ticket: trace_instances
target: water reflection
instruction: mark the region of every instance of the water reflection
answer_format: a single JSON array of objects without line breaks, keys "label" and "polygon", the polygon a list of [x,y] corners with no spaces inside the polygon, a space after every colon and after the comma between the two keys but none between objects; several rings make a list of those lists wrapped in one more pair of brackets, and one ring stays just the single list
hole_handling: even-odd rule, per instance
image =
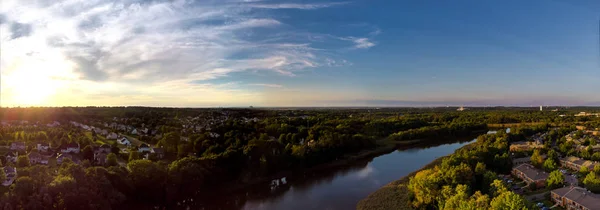
[{"label": "water reflection", "polygon": [[[473,140],[474,136],[467,138],[441,139],[424,142],[416,144],[399,146],[396,152],[356,162],[349,165],[306,173],[291,174],[285,177],[278,177],[279,184],[274,186],[272,181],[261,183],[233,192],[199,196],[193,201],[187,200],[184,204],[173,208],[184,209],[354,209],[358,201],[382,186],[420,168],[438,157],[450,154],[455,150]],[[285,184],[281,183],[281,178],[285,178]]]}]

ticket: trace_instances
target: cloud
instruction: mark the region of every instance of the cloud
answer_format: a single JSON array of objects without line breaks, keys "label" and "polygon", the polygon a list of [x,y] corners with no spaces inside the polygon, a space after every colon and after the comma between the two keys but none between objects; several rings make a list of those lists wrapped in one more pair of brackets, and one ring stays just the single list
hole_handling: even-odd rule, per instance
[{"label": "cloud", "polygon": [[279,84],[262,84],[258,83],[260,84],[248,84],[251,86],[259,86],[271,88],[282,88],[283,86]]},{"label": "cloud", "polygon": [[21,23],[16,22],[12,23],[10,28],[11,32],[11,39],[16,39],[22,37],[28,36],[31,34],[32,30],[31,25],[22,23]]},{"label": "cloud", "polygon": [[333,2],[331,3],[309,4],[297,4],[293,3],[273,4],[265,4],[261,3],[249,4],[249,6],[253,8],[272,9],[300,9],[309,10],[325,8],[335,6],[347,4],[349,2]]},{"label": "cloud", "polygon": [[367,38],[354,38],[352,41],[356,44],[355,47],[356,48],[361,49],[365,49],[370,48],[376,45]]},{"label": "cloud", "polygon": [[[68,78],[60,81],[66,94],[75,86],[87,90],[81,93],[100,92],[109,92],[110,87],[124,86],[133,91],[144,90],[147,86],[177,82],[183,87],[199,91],[203,88],[222,93],[218,88],[232,88],[192,85],[196,81],[204,81],[222,78],[240,80],[235,73],[248,72],[265,74],[272,76],[294,77],[307,70],[325,66],[341,66],[349,62],[335,54],[337,50],[313,47],[327,40],[314,40],[310,34],[319,34],[296,28],[292,21],[271,11],[285,9],[313,10],[347,4],[347,2],[321,3],[266,3],[262,1],[245,1],[239,0],[217,1],[160,0],[154,1],[130,0],[80,0],[58,1],[31,1],[26,4],[19,0],[5,0],[0,10],[0,37],[3,41],[1,50],[2,76],[20,73],[33,65],[48,78]],[[338,48],[344,48],[351,44],[356,47],[367,48],[373,45],[369,39],[361,43],[349,42]],[[161,94],[171,94],[165,91]]]}]

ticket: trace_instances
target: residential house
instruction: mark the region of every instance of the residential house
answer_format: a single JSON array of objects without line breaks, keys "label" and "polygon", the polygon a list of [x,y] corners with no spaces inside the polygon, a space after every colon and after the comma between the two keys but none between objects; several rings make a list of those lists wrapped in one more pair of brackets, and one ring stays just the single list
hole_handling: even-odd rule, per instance
[{"label": "residential house", "polygon": [[6,166],[2,168],[2,169],[6,175],[6,179],[4,180],[0,180],[1,181],[3,186],[9,186],[13,183],[17,176],[17,169],[14,167]]},{"label": "residential house", "polygon": [[19,151],[23,151],[27,148],[26,147],[24,142],[12,142],[11,145],[10,149],[14,151],[18,150]]},{"label": "residential house", "polygon": [[561,188],[551,191],[551,198],[555,203],[564,208],[568,210],[600,210],[600,195],[592,193],[583,188],[571,186],[567,187]]},{"label": "residential house", "polygon": [[107,152],[104,150],[98,150],[94,152],[94,163],[98,165],[104,165],[106,163],[107,155],[111,152]]},{"label": "residential house", "polygon": [[18,152],[9,152],[5,154],[6,160],[12,162],[12,163],[16,163],[17,158],[18,156]]},{"label": "residential house", "polygon": [[77,163],[78,162],[74,157],[73,155],[66,153],[62,153],[64,154],[60,154],[56,159],[58,165],[62,164],[64,160],[68,158],[69,160],[70,158],[73,162]]},{"label": "residential house", "polygon": [[163,148],[152,148],[151,153],[155,154],[155,156],[159,159],[160,159],[164,158],[164,155],[165,153]]},{"label": "residential house", "polygon": [[582,168],[581,167],[585,166],[590,170],[592,170],[595,166],[599,164],[595,161],[591,161],[582,159],[577,157],[571,156],[569,157],[567,157],[560,160],[561,165],[564,167],[566,167],[576,171],[578,171]]},{"label": "residential house", "polygon": [[37,147],[38,152],[46,152],[48,151],[50,146],[49,143],[39,143],[38,142]]},{"label": "residential house", "polygon": [[28,155],[31,166],[32,165],[40,163],[42,159],[42,155],[40,153],[33,151],[35,152],[30,152]]},{"label": "residential house", "polygon": [[60,151],[63,153],[79,153],[80,151],[80,147],[78,143],[69,143],[71,144],[62,145]]},{"label": "residential house", "polygon": [[145,152],[151,152],[152,148],[148,147],[150,146],[148,145],[144,143],[140,145],[138,149],[138,150],[140,153]]},{"label": "residential house", "polygon": [[512,173],[512,174],[526,182],[528,184],[535,183],[537,187],[544,187],[546,184],[546,179],[547,179],[549,175],[544,171],[540,170],[529,164],[522,164],[518,166],[513,168]]},{"label": "residential house", "polygon": [[128,146],[132,144],[131,143],[126,137],[123,137],[119,139],[116,141],[120,144]]},{"label": "residential house", "polygon": [[542,148],[545,146],[542,144],[538,144],[534,142],[513,142],[510,146],[510,150],[511,152],[530,151],[538,148]]},{"label": "residential house", "polygon": [[[516,158],[512,159],[513,165],[514,166],[518,166],[522,164],[526,163],[530,164],[531,162],[531,157],[529,156],[527,157],[520,158]],[[542,158],[545,159],[546,157],[546,155],[542,155]]]},{"label": "residential house", "polygon": [[116,133],[112,132],[110,134],[106,135],[106,139],[113,140],[113,139],[117,139],[118,137],[118,135]]},{"label": "residential house", "polygon": [[131,132],[132,135],[138,135],[138,133],[137,129],[133,129]]}]

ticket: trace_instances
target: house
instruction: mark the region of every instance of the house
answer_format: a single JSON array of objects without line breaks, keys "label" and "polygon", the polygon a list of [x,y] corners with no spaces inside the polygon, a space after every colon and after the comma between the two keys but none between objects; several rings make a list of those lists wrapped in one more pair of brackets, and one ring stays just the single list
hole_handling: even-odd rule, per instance
[{"label": "house", "polygon": [[560,162],[563,167],[566,167],[576,171],[578,171],[582,168],[581,167],[585,166],[590,170],[592,170],[595,166],[600,164],[594,161],[590,161],[579,158],[578,157],[570,156],[571,157],[567,157],[560,160]]},{"label": "house", "polygon": [[57,160],[57,164],[62,164],[64,160],[68,158],[69,159],[70,159],[75,163],[79,162],[78,160],[74,159],[74,156],[70,154],[66,153],[62,153],[64,154],[60,154],[56,159]]},{"label": "house", "polygon": [[131,145],[131,142],[125,137],[123,137],[119,139],[116,141],[120,144],[126,145],[127,146]]},{"label": "house", "polygon": [[162,148],[152,148],[151,153],[155,154],[155,156],[159,159],[165,158],[164,157],[164,149]]},{"label": "house", "polygon": [[146,144],[144,143],[140,145],[138,149],[138,150],[140,153],[145,152],[151,152],[152,149]]},{"label": "house", "polygon": [[14,151],[16,150],[23,151],[26,149],[25,143],[23,142],[12,142],[11,145],[10,149]]},{"label": "house", "polygon": [[104,165],[106,163],[107,155],[110,153],[103,150],[98,150],[98,152],[95,152],[94,155],[94,163],[100,165]]},{"label": "house", "polygon": [[530,151],[538,148],[542,148],[545,146],[542,144],[538,144],[534,142],[513,142],[510,146],[510,150],[511,152]]},{"label": "house", "polygon": [[137,135],[138,133],[137,129],[133,129],[131,132],[132,135]]},{"label": "house", "polygon": [[46,152],[48,151],[50,146],[49,143],[39,143],[38,142],[37,147],[38,152]]},{"label": "house", "polygon": [[30,152],[28,155],[31,166],[32,165],[40,163],[42,159],[42,155],[41,155],[37,152],[33,151],[35,152]]},{"label": "house", "polygon": [[7,152],[5,156],[7,161],[9,161],[13,163],[17,163],[16,162],[18,156],[18,152]]},{"label": "house", "polygon": [[528,184],[535,183],[537,187],[544,187],[546,184],[546,179],[547,179],[549,175],[544,171],[540,170],[529,164],[524,163],[514,168],[513,167],[512,174],[526,182]]},{"label": "house", "polygon": [[14,167],[6,166],[0,169],[4,170],[4,172],[6,175],[6,179],[4,180],[0,180],[1,181],[3,186],[9,186],[13,183],[17,176],[17,169]]},{"label": "house", "polygon": [[113,139],[117,139],[118,137],[118,135],[116,133],[112,132],[110,134],[106,135],[106,139],[112,140]]},{"label": "house", "polygon": [[61,152],[64,153],[79,153],[80,151],[80,147],[78,143],[71,143],[69,144],[68,144],[61,146]]},{"label": "house", "polygon": [[112,146],[111,148],[111,146],[107,144],[104,144],[100,146],[96,149],[97,152],[101,152],[110,153],[111,151]]},{"label": "house", "polygon": [[[516,158],[512,159],[513,165],[514,166],[518,166],[522,164],[526,163],[530,164],[531,162],[531,158],[529,155],[528,157],[518,158]],[[546,159],[546,155],[542,155],[542,158],[545,159]]]},{"label": "house", "polygon": [[581,210],[600,210],[600,195],[589,192],[586,189],[578,187],[571,186],[567,187],[561,188],[551,191],[551,198],[555,203],[564,208],[568,210],[574,209]]}]

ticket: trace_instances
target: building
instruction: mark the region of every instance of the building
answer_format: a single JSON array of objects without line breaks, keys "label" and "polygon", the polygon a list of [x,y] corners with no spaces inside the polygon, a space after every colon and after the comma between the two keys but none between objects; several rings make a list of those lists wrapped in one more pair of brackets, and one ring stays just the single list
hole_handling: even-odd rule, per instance
[{"label": "building", "polygon": [[512,173],[512,174],[526,182],[528,184],[535,183],[537,187],[544,187],[546,184],[546,179],[548,178],[549,174],[544,171],[540,170],[529,164],[522,164],[518,166],[513,168]]},{"label": "building", "polygon": [[[531,158],[529,155],[528,157],[518,158],[516,158],[512,159],[513,165],[514,166],[518,166],[525,163],[530,164],[531,162]],[[542,155],[542,158],[545,159],[546,159],[546,155]]]},{"label": "building", "polygon": [[11,145],[10,149],[14,151],[16,150],[23,151],[26,149],[25,143],[23,142],[12,142]]},{"label": "building", "polygon": [[37,152],[32,152],[28,154],[28,157],[31,165],[32,165],[36,164],[41,163],[42,159],[42,155]]},{"label": "building", "polygon": [[152,148],[152,149],[151,153],[155,154],[156,158],[160,159],[164,158],[164,149],[162,148]]},{"label": "building", "polygon": [[106,139],[113,140],[113,139],[117,139],[118,137],[118,135],[116,133],[112,132],[106,136]]},{"label": "building", "polygon": [[538,144],[534,142],[513,142],[510,146],[510,151],[512,152],[529,151],[540,148],[542,148],[545,146],[542,144]]},{"label": "building", "polygon": [[595,166],[600,164],[594,161],[585,160],[577,157],[571,156],[569,157],[567,157],[560,160],[561,165],[564,167],[566,167],[576,171],[578,171],[582,168],[581,167],[585,166],[590,170],[592,170]]},{"label": "building", "polygon": [[556,203],[564,208],[568,210],[600,210],[600,195],[589,192],[584,188],[569,186],[571,187],[566,187],[557,189],[551,191],[551,199]]},{"label": "building", "polygon": [[121,144],[128,146],[132,144],[131,143],[126,137],[122,137],[122,138],[117,140],[118,143]]},{"label": "building", "polygon": [[9,186],[13,183],[17,176],[17,169],[14,167],[6,166],[0,169],[4,170],[4,172],[6,175],[6,179],[4,180],[0,180],[1,181],[3,186]]},{"label": "building", "polygon": [[150,146],[148,145],[144,143],[140,145],[138,149],[138,152],[142,153],[143,152],[151,152],[152,148],[148,147]]},{"label": "building", "polygon": [[61,146],[61,152],[64,153],[79,153],[80,151],[80,147],[78,143],[71,143],[69,144],[68,144]]},{"label": "building", "polygon": [[46,152],[48,151],[50,146],[49,143],[39,143],[38,142],[37,147],[38,152]]}]

